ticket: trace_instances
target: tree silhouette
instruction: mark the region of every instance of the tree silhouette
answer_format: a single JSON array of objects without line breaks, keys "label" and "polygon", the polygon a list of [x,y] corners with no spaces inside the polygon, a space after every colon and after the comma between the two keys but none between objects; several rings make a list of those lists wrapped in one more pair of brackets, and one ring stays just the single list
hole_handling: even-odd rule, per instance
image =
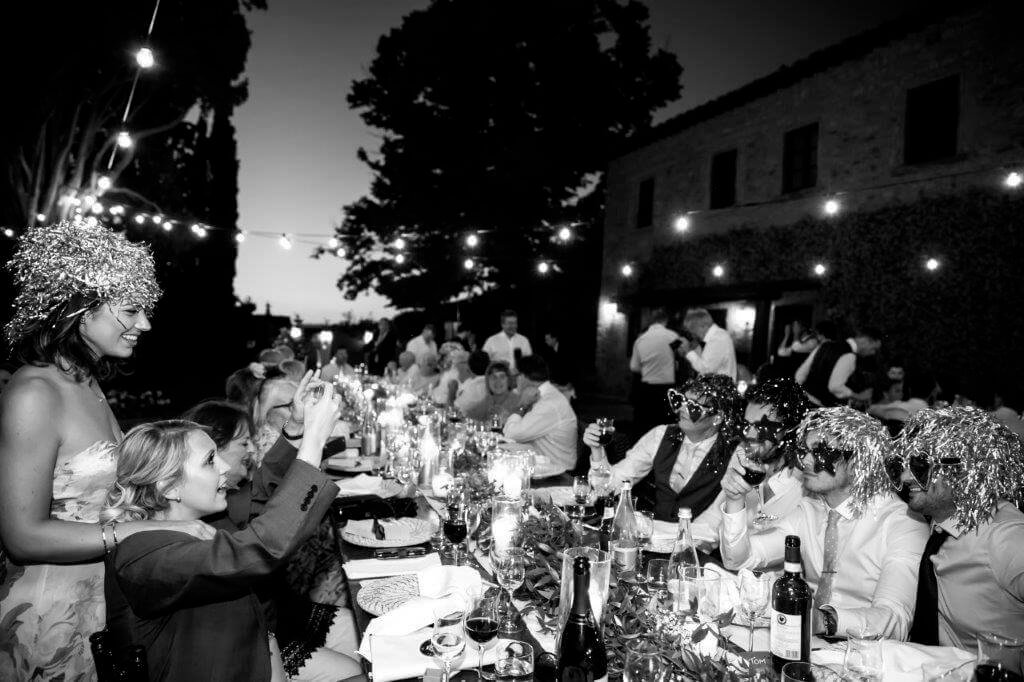
[{"label": "tree silhouette", "polygon": [[[375,152],[359,149],[359,156],[374,172],[370,194],[345,207],[345,219],[337,230],[351,264],[338,283],[348,298],[373,288],[400,307],[425,307],[465,294],[521,285],[534,274],[537,258],[554,258],[563,270],[584,251],[562,249],[552,241],[558,225],[569,223],[584,237],[593,229],[593,201],[579,201],[592,191],[609,155],[626,137],[650,126],[653,111],[679,96],[681,68],[672,54],[651,48],[647,7],[635,0],[492,0],[435,0],[428,8],[407,15],[400,26],[381,38],[367,77],[353,83],[348,100],[367,124],[382,131],[381,147]],[[469,232],[479,233],[479,246],[471,251],[463,246]],[[404,264],[395,261],[397,238],[405,239]],[[471,271],[462,266],[466,257],[475,259]]]}]

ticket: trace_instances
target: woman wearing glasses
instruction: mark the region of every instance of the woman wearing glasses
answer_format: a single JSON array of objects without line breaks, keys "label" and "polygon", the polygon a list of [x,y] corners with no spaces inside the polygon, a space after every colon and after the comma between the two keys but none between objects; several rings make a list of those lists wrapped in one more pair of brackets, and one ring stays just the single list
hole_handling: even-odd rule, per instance
[{"label": "woman wearing glasses", "polygon": [[[687,382],[681,391],[668,389],[669,406],[678,418],[677,424],[657,426],[646,433],[627,453],[623,460],[610,467],[611,475],[610,488],[615,489],[626,481],[635,484],[654,471],[654,510],[656,519],[675,523],[679,507],[689,507],[695,515],[701,514],[719,495],[721,481],[731,457],[739,431],[743,407],[743,400],[731,379],[722,375],[701,375]],[[598,424],[591,424],[584,430],[583,441],[591,448],[591,468],[609,468],[605,448],[600,444]]]}]

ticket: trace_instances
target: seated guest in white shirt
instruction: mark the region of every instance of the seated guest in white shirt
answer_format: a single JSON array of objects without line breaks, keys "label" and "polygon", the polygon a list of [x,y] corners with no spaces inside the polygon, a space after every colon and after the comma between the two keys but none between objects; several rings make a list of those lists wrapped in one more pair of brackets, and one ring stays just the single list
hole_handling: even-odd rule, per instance
[{"label": "seated guest in white shirt", "polygon": [[410,392],[419,396],[429,397],[430,393],[438,383],[441,377],[438,365],[438,356],[428,352],[417,364],[419,371],[417,375],[412,379],[408,381],[407,386]]},{"label": "seated guest in white shirt", "polygon": [[683,324],[684,328],[695,338],[700,339],[703,343],[703,347],[682,337],[677,353],[684,356],[694,370],[700,375],[719,374],[724,375],[736,382],[737,368],[733,339],[728,332],[714,323],[710,313],[705,309],[699,308],[687,311]]},{"label": "seated guest in white shirt", "polygon": [[501,313],[501,331],[491,336],[486,340],[482,350],[488,354],[492,362],[504,362],[508,364],[514,375],[520,371],[517,366],[519,358],[531,356],[533,352],[529,339],[523,335],[518,333],[518,322],[517,313],[513,310],[506,310]]},{"label": "seated guest in white shirt", "polygon": [[430,398],[437,405],[451,405],[458,385],[468,374],[468,367],[464,367],[462,371],[463,376],[460,378],[460,370],[455,365],[455,352],[464,352],[463,365],[468,357],[468,353],[464,351],[460,343],[453,341],[447,341],[441,344],[438,357],[438,366],[441,372],[439,381],[431,391]]},{"label": "seated guest in white shirt", "polygon": [[[626,454],[625,458],[611,467],[611,486],[616,490],[625,480],[635,485],[653,471],[655,492],[654,507],[655,519],[675,523],[680,507],[688,507],[698,516],[713,502],[720,492],[720,482],[729,462],[738,436],[743,406],[743,400],[732,381],[721,375],[697,376],[685,384],[682,392],[669,388],[668,395],[669,406],[678,416],[678,424],[656,426],[645,434]],[[608,467],[606,451],[599,443],[597,424],[590,424],[584,432],[583,442],[591,448],[591,468]]]},{"label": "seated guest in white shirt", "polygon": [[908,422],[896,443],[897,458],[887,469],[894,484],[903,487],[911,509],[931,518],[932,533],[920,563],[916,607],[910,640],[921,644],[954,646],[974,651],[979,634],[992,631],[1008,638],[1024,639],[1024,515],[1016,507],[1024,498],[1024,449],[1020,440],[1006,427],[974,407],[951,407],[917,412]]},{"label": "seated guest in white shirt", "polygon": [[928,534],[927,526],[887,489],[885,463],[892,453],[892,443],[883,425],[873,418],[845,406],[812,410],[797,430],[798,442],[807,446],[800,458],[805,496],[794,509],[770,528],[756,534],[749,531],[746,501],[752,487],[742,479],[742,468],[732,466],[721,483],[726,495],[719,549],[727,569],[769,569],[783,562],[785,536],[799,535],[805,578],[814,590],[811,633],[829,636],[854,636],[865,633],[905,641],[910,629],[916,595],[918,567]]},{"label": "seated guest in white shirt", "polygon": [[487,379],[485,375],[490,361],[488,355],[480,350],[468,354],[467,365],[470,375],[458,385],[454,401],[454,405],[464,416],[469,409],[485,401],[488,393]]},{"label": "seated guest in white shirt", "polygon": [[398,355],[398,370],[395,376],[395,382],[400,386],[407,388],[413,384],[419,382],[421,373],[420,367],[417,363],[415,354],[409,351],[404,351]]},{"label": "seated guest in white shirt", "polygon": [[577,456],[577,418],[568,400],[548,379],[548,370],[542,358],[530,356],[520,359],[520,386],[519,407],[510,415],[505,423],[503,432],[505,436],[519,443],[529,444],[540,455],[569,471],[575,467]]},{"label": "seated guest in white shirt", "polygon": [[423,328],[421,334],[413,338],[407,342],[405,350],[413,353],[416,357],[416,362],[421,365],[428,354],[438,356],[438,347],[434,339],[435,335],[434,326],[431,324],[426,324]]},{"label": "seated guest in white shirt", "polygon": [[[744,395],[747,401],[743,424],[743,438],[733,455],[733,462],[753,472],[764,471],[764,481],[747,495],[746,502],[748,521],[754,532],[770,525],[790,512],[802,498],[802,475],[796,464],[798,452],[795,446],[796,430],[811,406],[802,388],[792,378],[767,379],[754,385]],[[693,521],[691,528],[694,540],[717,547],[722,517],[721,508],[726,498],[723,490],[710,506]]]}]

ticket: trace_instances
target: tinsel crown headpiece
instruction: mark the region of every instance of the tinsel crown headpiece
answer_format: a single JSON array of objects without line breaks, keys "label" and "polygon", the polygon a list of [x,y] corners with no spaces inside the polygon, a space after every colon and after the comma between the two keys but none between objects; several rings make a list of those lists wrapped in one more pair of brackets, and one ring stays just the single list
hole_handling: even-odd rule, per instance
[{"label": "tinsel crown headpiece", "polygon": [[[74,222],[64,221],[55,225],[31,227],[19,239],[18,249],[8,264],[19,292],[13,304],[14,315],[5,328],[8,342],[13,345],[29,333],[32,327],[49,316],[57,308],[79,294],[95,302],[132,303],[150,312],[162,292],[156,282],[154,260],[147,246],[130,242],[124,237],[99,224],[91,226],[81,221]],[[69,311],[69,317],[82,311]]]},{"label": "tinsel crown headpiece", "polygon": [[809,412],[798,428],[797,435],[799,444],[806,444],[807,435],[815,434],[829,446],[834,449],[853,452],[847,463],[853,478],[851,497],[855,513],[860,514],[871,499],[890,489],[884,461],[894,452],[892,442],[883,424],[878,420],[866,414],[845,406],[821,408]]},{"label": "tinsel crown headpiece", "polygon": [[972,407],[947,407],[921,410],[908,420],[896,442],[896,454],[906,462],[912,456],[922,456],[934,463],[941,458],[958,458],[963,466],[947,466],[936,468],[933,475],[948,480],[956,511],[955,520],[962,529],[970,532],[991,518],[999,501],[1003,499],[1019,506],[1024,498],[1024,442],[1006,426],[982,410]]},{"label": "tinsel crown headpiece", "polygon": [[756,403],[769,405],[773,408],[781,422],[788,427],[797,426],[812,406],[803,387],[796,383],[794,379],[788,377],[768,379],[757,383],[750,387],[744,396],[748,403]]},{"label": "tinsel crown headpiece", "polygon": [[744,401],[732,379],[724,375],[712,374],[697,376],[684,383],[681,389],[683,393],[692,393],[713,407],[722,420],[718,431],[724,439],[728,441],[738,437],[741,431],[740,424],[744,408]]}]

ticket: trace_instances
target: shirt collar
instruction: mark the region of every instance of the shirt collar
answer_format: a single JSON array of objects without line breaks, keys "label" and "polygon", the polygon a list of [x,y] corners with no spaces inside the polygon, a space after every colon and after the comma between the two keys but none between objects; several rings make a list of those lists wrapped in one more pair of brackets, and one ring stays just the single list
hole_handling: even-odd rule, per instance
[{"label": "shirt collar", "polygon": [[858,349],[857,344],[854,338],[850,338],[846,339],[847,343],[853,352],[856,353]]},{"label": "shirt collar", "polygon": [[714,322],[711,325],[705,333],[701,339],[708,342],[710,336],[719,328]]},{"label": "shirt collar", "polygon": [[950,517],[941,522],[932,522],[932,528],[933,530],[937,528],[945,532],[954,538],[958,538],[962,533],[962,532],[954,517]]},{"label": "shirt collar", "polygon": [[844,501],[834,508],[829,506],[821,496],[815,494],[814,498],[828,511],[834,510],[843,518],[847,520],[853,520],[857,518],[855,512],[853,496],[847,497]]},{"label": "shirt collar", "polygon": [[557,392],[557,390],[550,381],[546,381],[538,386],[538,391],[542,398],[552,394],[553,392]]},{"label": "shirt collar", "polygon": [[691,441],[684,435],[682,442],[684,446],[688,444],[695,450],[706,450],[711,448],[718,436],[718,432],[713,432],[710,436],[700,441],[696,442]]}]

